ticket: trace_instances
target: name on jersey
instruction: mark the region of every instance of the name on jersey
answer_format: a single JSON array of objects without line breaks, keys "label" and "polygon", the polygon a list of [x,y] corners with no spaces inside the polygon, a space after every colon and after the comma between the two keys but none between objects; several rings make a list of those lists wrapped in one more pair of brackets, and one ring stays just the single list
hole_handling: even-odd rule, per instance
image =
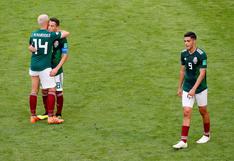
[{"label": "name on jersey", "polygon": [[33,36],[36,37],[50,37],[50,36],[49,32],[48,34],[42,33],[34,33]]}]

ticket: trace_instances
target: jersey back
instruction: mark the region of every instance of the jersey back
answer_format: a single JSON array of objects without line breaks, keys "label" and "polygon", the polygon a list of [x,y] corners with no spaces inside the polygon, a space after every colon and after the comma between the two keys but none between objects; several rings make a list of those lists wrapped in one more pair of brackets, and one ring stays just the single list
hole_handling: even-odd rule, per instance
[{"label": "jersey back", "polygon": [[[207,68],[207,57],[206,53],[202,50],[198,48],[197,48],[195,52],[191,54],[186,50],[182,51],[181,56],[181,65],[184,65],[185,67],[185,75],[183,85],[183,90],[187,92],[188,92],[192,89],[198,78],[200,74],[200,69],[203,68]],[[196,94],[201,92],[206,89],[207,89],[206,74],[204,78],[198,87],[196,91]]]},{"label": "jersey back", "polygon": [[61,37],[61,33],[60,32],[54,33],[56,32],[50,32],[46,30],[40,29],[31,33],[29,44],[33,46],[37,49],[37,51],[32,53],[31,59],[31,63],[30,67],[32,71],[42,71],[47,68],[51,67],[51,62],[52,52],[53,42]]}]

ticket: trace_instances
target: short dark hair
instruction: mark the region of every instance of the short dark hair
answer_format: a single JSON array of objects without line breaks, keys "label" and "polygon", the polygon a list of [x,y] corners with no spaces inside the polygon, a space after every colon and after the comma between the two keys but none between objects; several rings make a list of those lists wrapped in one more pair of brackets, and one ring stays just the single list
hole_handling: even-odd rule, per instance
[{"label": "short dark hair", "polygon": [[189,37],[196,40],[197,38],[197,37],[195,33],[190,31],[190,32],[185,33],[184,36],[185,37]]},{"label": "short dark hair", "polygon": [[49,19],[51,20],[49,21],[51,21],[55,22],[58,27],[60,24],[60,22],[57,18],[53,17]]}]

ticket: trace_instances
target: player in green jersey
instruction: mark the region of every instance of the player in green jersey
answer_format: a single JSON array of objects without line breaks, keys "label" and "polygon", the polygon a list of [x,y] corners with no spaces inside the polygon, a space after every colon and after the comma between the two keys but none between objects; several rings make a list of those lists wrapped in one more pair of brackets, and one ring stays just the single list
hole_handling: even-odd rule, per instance
[{"label": "player in green jersey", "polygon": [[[53,47],[52,60],[52,68],[51,75],[54,76],[55,76],[56,86],[56,93],[57,109],[56,116],[60,118],[61,118],[62,114],[63,104],[64,97],[63,99],[63,67],[62,69],[63,64],[67,61],[68,57],[68,43],[66,38],[61,38],[63,39],[58,39],[54,41]],[[60,21],[56,18],[50,18],[48,29],[51,32],[57,32],[59,31]],[[42,94],[44,106],[46,111],[44,115],[40,116],[38,117],[42,119],[43,119],[47,117],[47,105],[46,103],[48,94],[48,90],[44,89],[42,89]]]},{"label": "player in green jersey", "polygon": [[29,73],[31,77],[32,83],[32,88],[29,100],[31,114],[31,118],[30,119],[31,123],[34,123],[39,120],[39,119],[36,114],[37,97],[39,86],[39,82],[40,82],[43,89],[48,89],[47,107],[48,109],[48,123],[51,124],[56,124],[64,122],[62,121],[64,120],[53,117],[55,101],[55,78],[50,74],[52,70],[51,67],[51,62],[53,42],[57,39],[63,38],[68,36],[69,32],[64,31],[60,32],[50,32],[47,30],[48,26],[48,22],[49,20],[48,15],[44,14],[38,17],[38,24],[40,25],[40,29],[35,31],[31,33],[29,44],[29,48],[33,46],[35,49],[32,53],[31,59],[31,63]]},{"label": "player in green jersey", "polygon": [[187,32],[184,36],[184,42],[186,49],[181,52],[181,64],[179,81],[178,86],[178,90],[177,92],[178,96],[182,97],[183,115],[183,123],[181,133],[181,140],[176,144],[172,147],[176,149],[187,148],[188,144],[187,143],[187,139],[189,130],[192,111],[193,106],[195,101],[196,101],[199,108],[199,111],[202,117],[203,121],[204,133],[202,137],[196,143],[207,143],[210,139],[210,119],[209,114],[207,108],[207,88],[206,75],[207,61],[207,57],[206,53],[202,50],[196,47],[196,34],[193,32]]}]

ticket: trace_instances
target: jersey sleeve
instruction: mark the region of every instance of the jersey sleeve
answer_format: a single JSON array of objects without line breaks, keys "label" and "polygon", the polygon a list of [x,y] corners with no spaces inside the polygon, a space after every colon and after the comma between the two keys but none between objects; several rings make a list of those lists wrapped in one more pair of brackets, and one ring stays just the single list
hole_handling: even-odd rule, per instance
[{"label": "jersey sleeve", "polygon": [[200,68],[207,68],[207,55],[204,53],[201,54],[201,59]]},{"label": "jersey sleeve", "polygon": [[61,47],[62,53],[63,54],[68,54],[68,43],[66,38],[64,38],[62,44],[62,49]]},{"label": "jersey sleeve", "polygon": [[61,32],[51,32],[51,37],[53,40],[54,42],[56,39],[60,39],[61,37]]},{"label": "jersey sleeve", "polygon": [[181,65],[185,65],[185,61],[183,51],[181,54]]}]

